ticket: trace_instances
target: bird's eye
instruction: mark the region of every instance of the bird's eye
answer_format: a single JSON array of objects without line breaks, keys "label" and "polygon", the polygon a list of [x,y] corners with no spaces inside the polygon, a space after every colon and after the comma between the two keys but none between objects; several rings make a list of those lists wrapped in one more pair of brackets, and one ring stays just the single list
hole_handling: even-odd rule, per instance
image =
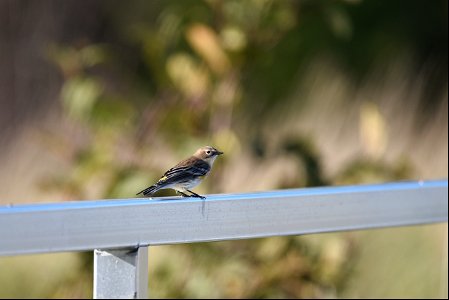
[{"label": "bird's eye", "polygon": [[209,151],[208,149],[206,152],[207,155],[210,155],[211,153],[210,149]]}]

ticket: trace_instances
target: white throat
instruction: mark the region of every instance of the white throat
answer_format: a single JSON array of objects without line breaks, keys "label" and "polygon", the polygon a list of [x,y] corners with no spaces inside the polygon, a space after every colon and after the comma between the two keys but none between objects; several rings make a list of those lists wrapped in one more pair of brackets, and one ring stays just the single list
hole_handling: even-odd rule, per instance
[{"label": "white throat", "polygon": [[217,157],[215,154],[214,156],[213,156],[209,158],[204,159],[210,166],[211,168],[214,162]]}]

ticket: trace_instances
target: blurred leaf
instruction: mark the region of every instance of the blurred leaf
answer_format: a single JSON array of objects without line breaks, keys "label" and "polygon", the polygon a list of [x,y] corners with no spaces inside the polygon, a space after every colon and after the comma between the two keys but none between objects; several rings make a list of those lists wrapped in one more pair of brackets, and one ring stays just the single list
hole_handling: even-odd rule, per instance
[{"label": "blurred leaf", "polygon": [[387,128],[385,120],[379,110],[379,107],[375,104],[371,102],[367,102],[362,104],[361,108],[360,117],[360,134],[362,146],[364,150],[369,156],[373,158],[377,158],[381,157],[387,145]]},{"label": "blurred leaf", "polygon": [[219,39],[216,33],[212,29],[207,26],[203,24],[194,24],[188,28],[186,33],[186,37],[192,47],[208,64],[211,69],[216,73],[220,75],[225,73],[229,70],[230,66],[230,62],[226,54],[223,50]]},{"label": "blurred leaf", "polygon": [[89,118],[92,109],[102,92],[102,87],[95,79],[86,77],[75,77],[64,83],[61,94],[62,99],[65,106],[69,115],[70,116],[76,119],[85,119]]},{"label": "blurred leaf", "polygon": [[194,98],[201,97],[206,94],[208,88],[209,80],[208,73],[200,64],[196,63],[192,57],[187,54],[180,54],[171,55],[167,60],[167,73],[177,88],[188,98]]}]

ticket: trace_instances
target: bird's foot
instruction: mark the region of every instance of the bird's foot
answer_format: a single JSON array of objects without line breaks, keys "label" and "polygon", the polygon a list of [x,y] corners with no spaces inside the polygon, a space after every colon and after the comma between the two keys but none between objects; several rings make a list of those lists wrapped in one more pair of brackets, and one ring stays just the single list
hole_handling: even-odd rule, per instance
[{"label": "bird's foot", "polygon": [[200,195],[190,190],[186,190],[192,194],[191,197],[194,197],[202,199],[206,199],[206,197]]},{"label": "bird's foot", "polygon": [[179,191],[176,192],[181,195],[183,197],[191,197],[191,196]]}]

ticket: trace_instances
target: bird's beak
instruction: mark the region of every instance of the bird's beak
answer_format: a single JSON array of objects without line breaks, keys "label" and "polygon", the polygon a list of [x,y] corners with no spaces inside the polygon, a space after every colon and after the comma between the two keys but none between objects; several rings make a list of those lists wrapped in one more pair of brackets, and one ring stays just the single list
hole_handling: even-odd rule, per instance
[{"label": "bird's beak", "polygon": [[216,153],[216,155],[221,155],[224,153],[222,152],[217,150]]}]

